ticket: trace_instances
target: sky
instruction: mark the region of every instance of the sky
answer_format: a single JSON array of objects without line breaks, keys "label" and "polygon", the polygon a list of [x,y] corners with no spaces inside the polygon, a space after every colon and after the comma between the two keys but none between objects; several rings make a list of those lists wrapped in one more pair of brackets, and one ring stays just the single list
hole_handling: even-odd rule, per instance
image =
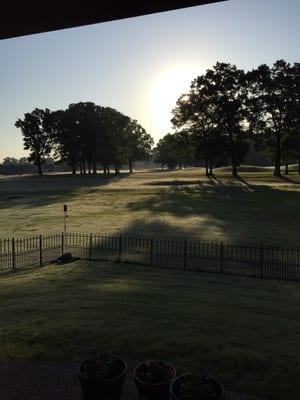
[{"label": "sky", "polygon": [[170,121],[171,113],[179,96],[188,91],[192,80],[219,61],[233,63],[247,71],[263,63],[271,65],[278,59],[284,59],[289,62],[299,62],[300,50],[300,0],[230,0],[225,2],[139,17],[5,40],[0,41],[0,163],[5,156],[20,157],[29,155],[23,148],[21,131],[14,126],[17,119],[36,108],[65,109],[71,102],[90,101],[103,106],[110,106],[135,119],[152,135],[156,142],[167,133],[173,131]]}]

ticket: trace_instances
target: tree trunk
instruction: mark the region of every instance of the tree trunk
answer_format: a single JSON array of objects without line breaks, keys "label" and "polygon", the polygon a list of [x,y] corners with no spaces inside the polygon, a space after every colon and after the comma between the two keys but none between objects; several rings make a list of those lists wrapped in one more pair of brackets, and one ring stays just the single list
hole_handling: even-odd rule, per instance
[{"label": "tree trunk", "polygon": [[232,175],[233,177],[237,177],[238,176],[238,172],[237,165],[234,161],[234,163],[232,163]]},{"label": "tree trunk", "polygon": [[132,161],[133,160],[129,159],[129,172],[132,173],[133,171],[132,165]]},{"label": "tree trunk", "polygon": [[232,170],[232,175],[233,177],[237,177],[238,175],[238,168],[236,160],[235,154],[232,150],[231,154]]},{"label": "tree trunk", "polygon": [[298,158],[298,174],[300,174],[300,153],[299,151]]},{"label": "tree trunk", "polygon": [[182,163],[179,163],[179,168],[181,171],[182,167]]},{"label": "tree trunk", "polygon": [[119,172],[119,168],[117,162],[115,162],[114,165],[115,170],[115,174],[119,174],[120,170]]},{"label": "tree trunk", "polygon": [[85,176],[86,172],[86,164],[84,160],[83,165],[83,173]]},{"label": "tree trunk", "polygon": [[76,165],[74,162],[72,165],[72,175],[76,175]]},{"label": "tree trunk", "polygon": [[95,163],[93,163],[93,174],[96,175],[97,173],[97,164]]},{"label": "tree trunk", "polygon": [[281,169],[280,171],[281,163],[281,142],[280,137],[281,136],[277,135],[276,144],[275,165],[274,170],[274,176],[281,176]]},{"label": "tree trunk", "polygon": [[41,163],[40,159],[37,160],[38,173],[41,177],[43,174]]},{"label": "tree trunk", "polygon": [[276,159],[275,162],[274,171],[273,175],[275,176],[279,176],[277,177],[281,176],[280,165],[280,160]]},{"label": "tree trunk", "polygon": [[83,167],[81,161],[80,163],[80,173],[82,176],[83,172]]},{"label": "tree trunk", "polygon": [[213,175],[213,163],[211,159],[210,160],[209,168],[210,168],[209,174],[212,175]]},{"label": "tree trunk", "polygon": [[107,168],[107,173],[110,174],[110,165],[108,163]]},{"label": "tree trunk", "polygon": [[107,172],[106,164],[104,162],[103,164],[103,173],[106,174]]},{"label": "tree trunk", "polygon": [[286,161],[285,166],[285,175],[288,175],[289,173],[289,165]]},{"label": "tree trunk", "polygon": [[206,176],[209,176],[208,167],[208,158],[206,154],[205,155],[205,162]]},{"label": "tree trunk", "polygon": [[88,165],[88,174],[90,175],[92,171],[91,170],[91,163],[89,160]]}]

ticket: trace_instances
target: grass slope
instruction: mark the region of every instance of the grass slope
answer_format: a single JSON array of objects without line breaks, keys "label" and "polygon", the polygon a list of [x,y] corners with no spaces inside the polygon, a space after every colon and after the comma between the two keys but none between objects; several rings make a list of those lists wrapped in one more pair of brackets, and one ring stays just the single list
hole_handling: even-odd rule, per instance
[{"label": "grass slope", "polygon": [[300,392],[300,320],[300,297],[299,284],[295,283],[262,281],[248,278],[162,270],[130,265],[77,262],[63,267],[52,265],[41,268],[0,275],[0,359],[61,360],[81,360],[98,350],[118,354],[128,360],[131,368],[140,360],[159,358],[173,362],[179,372],[201,367],[205,367],[222,381],[228,389],[240,391],[270,399],[297,399]]},{"label": "grass slope", "polygon": [[300,205],[300,177],[295,173],[281,179],[273,177],[271,171],[265,168],[260,172],[243,172],[240,179],[232,179],[227,171],[217,170],[216,177],[206,178],[203,174],[203,170],[194,168],[186,170],[137,172],[131,175],[124,173],[119,176],[77,176],[61,175],[10,177],[0,177],[0,210],[1,214],[0,237],[17,236],[56,233],[63,230],[63,216],[62,207],[65,202],[69,205],[68,229],[72,232],[90,232],[106,234],[142,234],[147,235],[196,237],[205,240],[214,240],[256,242],[263,242],[287,245],[299,245],[300,240],[299,227]]}]

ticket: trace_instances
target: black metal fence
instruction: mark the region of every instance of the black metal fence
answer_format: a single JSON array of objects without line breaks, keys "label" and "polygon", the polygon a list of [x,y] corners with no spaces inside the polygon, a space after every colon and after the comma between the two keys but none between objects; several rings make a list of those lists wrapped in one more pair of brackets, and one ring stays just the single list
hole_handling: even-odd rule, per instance
[{"label": "black metal fence", "polygon": [[0,239],[0,270],[16,269],[28,266],[42,265],[53,261],[65,252],[71,252],[73,256],[88,260],[99,260],[149,265],[149,266],[191,271],[208,272],[232,274],[261,278],[283,280],[300,281],[300,247],[295,248],[260,245],[217,243],[208,243],[179,239],[161,239],[122,235],[114,236],[79,234],[72,234],[68,233],[45,236],[39,236],[16,239]]}]

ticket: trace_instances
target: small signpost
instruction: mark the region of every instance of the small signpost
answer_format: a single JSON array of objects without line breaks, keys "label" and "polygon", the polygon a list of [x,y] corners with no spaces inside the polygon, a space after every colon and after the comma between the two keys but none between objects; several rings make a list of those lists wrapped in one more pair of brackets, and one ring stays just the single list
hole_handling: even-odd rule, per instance
[{"label": "small signpost", "polygon": [[64,234],[66,234],[67,225],[68,209],[67,205],[65,205],[63,206],[64,216]]}]

